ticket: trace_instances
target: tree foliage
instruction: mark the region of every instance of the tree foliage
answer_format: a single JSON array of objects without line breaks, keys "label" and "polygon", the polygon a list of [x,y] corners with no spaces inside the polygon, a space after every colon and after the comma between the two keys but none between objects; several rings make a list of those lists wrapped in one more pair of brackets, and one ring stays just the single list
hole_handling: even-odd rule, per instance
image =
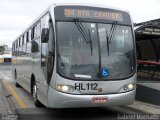
[{"label": "tree foliage", "polygon": [[0,52],[3,52],[5,50],[5,46],[4,45],[2,46],[1,44],[0,48]]}]

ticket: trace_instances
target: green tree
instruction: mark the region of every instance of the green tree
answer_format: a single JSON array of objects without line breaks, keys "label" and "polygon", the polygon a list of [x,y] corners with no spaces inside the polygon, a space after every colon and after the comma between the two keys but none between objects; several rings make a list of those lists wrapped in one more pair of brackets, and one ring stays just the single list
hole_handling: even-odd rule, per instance
[{"label": "green tree", "polygon": [[1,45],[0,48],[0,53],[2,53],[5,49],[5,47]]}]

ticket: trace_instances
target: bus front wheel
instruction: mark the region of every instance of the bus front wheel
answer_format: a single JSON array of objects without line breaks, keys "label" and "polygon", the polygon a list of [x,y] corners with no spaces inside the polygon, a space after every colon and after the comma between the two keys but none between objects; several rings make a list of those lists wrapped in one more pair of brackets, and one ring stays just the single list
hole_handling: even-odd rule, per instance
[{"label": "bus front wheel", "polygon": [[17,87],[21,87],[17,81],[17,75],[16,70],[14,75],[15,83],[16,88]]},{"label": "bus front wheel", "polygon": [[36,107],[40,107],[41,105],[41,104],[37,98],[37,87],[36,82],[34,82],[32,95],[34,99],[34,103]]}]

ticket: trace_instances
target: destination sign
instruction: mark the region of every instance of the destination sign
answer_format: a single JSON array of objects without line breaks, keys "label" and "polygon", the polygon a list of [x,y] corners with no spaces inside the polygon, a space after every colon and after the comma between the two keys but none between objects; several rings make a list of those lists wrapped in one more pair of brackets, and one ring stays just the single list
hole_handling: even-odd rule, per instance
[{"label": "destination sign", "polygon": [[99,19],[108,20],[121,21],[121,22],[123,21],[123,17],[122,13],[107,11],[99,11],[95,10],[79,9],[74,9],[66,8],[65,10],[64,8],[64,13],[65,17],[69,17],[80,18],[84,18]]},{"label": "destination sign", "polygon": [[147,28],[144,28],[136,32],[139,33],[149,35],[155,35],[160,36],[160,28],[149,27],[145,27]]}]

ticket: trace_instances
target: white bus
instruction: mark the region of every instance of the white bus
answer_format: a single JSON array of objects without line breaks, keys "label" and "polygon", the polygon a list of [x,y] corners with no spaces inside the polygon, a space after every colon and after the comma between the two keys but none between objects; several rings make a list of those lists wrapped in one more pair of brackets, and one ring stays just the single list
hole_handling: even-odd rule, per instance
[{"label": "white bus", "polygon": [[126,11],[113,8],[91,5],[69,4],[71,5],[61,4],[53,4],[46,11],[13,42],[12,48],[13,52],[12,66],[12,71],[16,82],[16,86],[21,86],[33,95],[36,107],[43,103],[46,107],[57,108],[88,107],[106,106],[115,105],[126,105],[131,104],[134,102],[136,90],[136,62],[135,41],[132,21],[129,13]]}]

